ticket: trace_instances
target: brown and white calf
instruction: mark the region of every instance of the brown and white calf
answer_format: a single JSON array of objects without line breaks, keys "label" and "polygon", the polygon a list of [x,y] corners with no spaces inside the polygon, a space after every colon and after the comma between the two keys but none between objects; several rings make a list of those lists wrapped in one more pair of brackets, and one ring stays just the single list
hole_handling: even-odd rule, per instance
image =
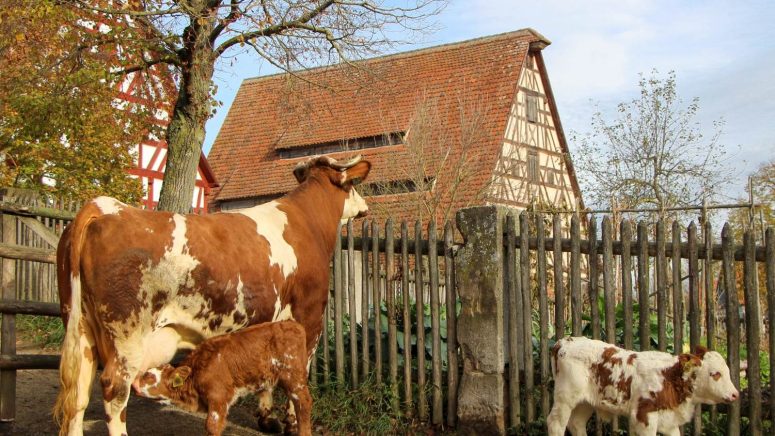
[{"label": "brown and white calf", "polygon": [[689,421],[697,404],[714,404],[737,401],[739,393],[731,381],[729,369],[721,354],[698,347],[694,354],[682,354],[678,356],[656,351],[636,352],[623,349],[600,341],[579,337],[572,337],[559,340],[553,349],[552,367],[554,378],[554,405],[547,419],[549,436],[563,436],[567,425],[573,436],[586,435],[586,423],[594,411],[602,418],[609,419],[614,415],[627,416],[636,435],[654,435],[658,432],[669,435],[680,435],[679,427]]},{"label": "brown and white calf", "polygon": [[[372,165],[358,158],[344,163],[325,156],[300,160],[293,173],[300,184],[288,194],[274,201],[230,213],[216,213],[202,216],[136,209],[104,196],[87,203],[61,236],[57,251],[57,266],[59,297],[66,330],[60,366],[61,387],[54,413],[61,424],[60,434],[82,435],[83,419],[98,362],[105,367],[100,377],[109,433],[118,436],[126,433],[126,409],[131,384],[137,375],[170,361],[177,349],[192,349],[203,340],[259,323],[293,318],[305,328],[308,358],[313,354],[321,333],[323,313],[328,298],[329,266],[340,221],[365,214],[368,206],[353,186],[366,178]],[[271,395],[262,395],[259,402],[271,409]]]},{"label": "brown and white calf", "polygon": [[311,435],[311,409],[312,401],[307,384],[307,359],[305,329],[293,320],[254,325],[232,333],[211,338],[203,342],[176,368],[168,364],[150,369],[136,378],[133,386],[138,395],[174,404],[190,411],[207,413],[206,424],[208,435],[221,435],[225,427],[229,406],[242,396],[251,392],[271,392],[277,386],[283,388],[295,408],[296,417],[289,415],[285,433],[305,435]]}]

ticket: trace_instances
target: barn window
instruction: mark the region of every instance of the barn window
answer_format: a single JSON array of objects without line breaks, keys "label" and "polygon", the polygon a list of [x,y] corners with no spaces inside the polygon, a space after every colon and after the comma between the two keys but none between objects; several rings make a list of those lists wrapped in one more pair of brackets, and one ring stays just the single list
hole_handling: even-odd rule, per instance
[{"label": "barn window", "polygon": [[529,182],[535,183],[539,182],[539,166],[538,151],[528,151],[527,160],[527,177]]},{"label": "barn window", "polygon": [[324,154],[346,151],[353,151],[392,145],[403,144],[403,139],[406,132],[393,132],[393,133],[354,138],[348,140],[334,141],[277,149],[280,159],[286,159]]},{"label": "barn window", "polygon": [[538,97],[535,95],[526,95],[526,117],[528,122],[535,123],[538,121]]}]

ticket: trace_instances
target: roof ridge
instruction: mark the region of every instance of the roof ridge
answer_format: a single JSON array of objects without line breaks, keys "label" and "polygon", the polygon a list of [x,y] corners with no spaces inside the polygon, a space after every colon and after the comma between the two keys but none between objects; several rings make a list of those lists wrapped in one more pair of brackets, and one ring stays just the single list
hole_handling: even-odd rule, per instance
[{"label": "roof ridge", "polygon": [[[434,52],[443,51],[505,39],[526,35],[531,35],[539,41],[548,45],[552,42],[532,28],[525,28],[501,33],[493,35],[488,35],[465,40],[452,42],[405,51],[377,56],[354,61],[354,63],[367,63],[377,61],[393,60],[399,58],[410,57]],[[343,65],[341,62],[337,64],[315,67],[293,71],[292,74],[298,74],[317,73],[335,69]],[[243,79],[242,84],[261,81],[290,74],[286,71],[276,73],[267,75],[251,77]]]}]

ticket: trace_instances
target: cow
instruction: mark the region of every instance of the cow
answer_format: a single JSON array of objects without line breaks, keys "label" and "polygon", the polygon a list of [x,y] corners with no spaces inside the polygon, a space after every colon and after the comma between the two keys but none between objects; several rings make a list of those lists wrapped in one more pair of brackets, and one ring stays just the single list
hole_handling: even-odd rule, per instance
[{"label": "cow", "polygon": [[669,435],[680,435],[680,426],[690,421],[697,404],[714,404],[737,401],[739,393],[731,381],[729,368],[719,353],[698,346],[693,354],[688,353],[677,356],[657,351],[633,352],[596,340],[580,337],[569,337],[558,341],[553,348],[552,367],[554,379],[554,405],[547,419],[549,436],[563,436],[567,427],[574,436],[586,435],[586,423],[594,411],[606,421],[616,415],[628,417],[633,433],[639,435],[655,435],[659,432]]},{"label": "cow", "polygon": [[270,393],[278,385],[283,388],[295,408],[296,416],[289,414],[285,429],[287,434],[311,435],[311,409],[312,401],[307,384],[307,369],[306,336],[304,328],[298,323],[291,320],[253,325],[228,334],[212,337],[203,342],[176,367],[169,364],[150,369],[136,378],[132,386],[138,395],[183,407],[189,411],[206,413],[206,428],[208,435],[220,436],[225,428],[229,406],[242,396],[251,392],[266,391]]},{"label": "cow", "polygon": [[[318,156],[299,162],[292,172],[300,184],[282,198],[243,210],[201,216],[135,209],[109,197],[100,197],[86,204],[63,233],[57,248],[57,275],[62,316],[66,327],[60,366],[60,390],[54,410],[62,434],[81,435],[91,385],[98,363],[104,365],[100,378],[110,436],[126,435],[126,409],[131,383],[139,373],[170,361],[178,349],[191,349],[207,338],[258,323],[293,318],[305,328],[308,365],[321,333],[323,312],[328,299],[329,265],[341,221],[367,214],[368,206],[353,186],[366,178],[372,165],[359,157],[343,163],[327,156]],[[261,394],[261,410],[271,410],[271,395]]]}]

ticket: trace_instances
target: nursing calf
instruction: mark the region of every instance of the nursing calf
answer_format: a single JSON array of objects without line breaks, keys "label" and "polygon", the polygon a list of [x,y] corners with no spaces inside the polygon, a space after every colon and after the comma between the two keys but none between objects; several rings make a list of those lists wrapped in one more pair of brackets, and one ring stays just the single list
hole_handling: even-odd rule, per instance
[{"label": "nursing calf", "polygon": [[176,368],[168,364],[147,371],[136,378],[133,386],[138,395],[171,403],[191,411],[207,413],[206,428],[209,435],[221,435],[225,427],[229,406],[242,396],[250,392],[271,392],[277,384],[284,389],[296,412],[289,411],[285,432],[311,435],[311,398],[307,385],[307,358],[305,329],[293,320],[251,326],[233,333],[211,338],[203,342]]},{"label": "nursing calf", "polygon": [[586,435],[586,423],[594,411],[605,420],[615,415],[627,416],[636,435],[655,435],[659,432],[670,435],[680,435],[679,427],[690,421],[696,404],[714,404],[737,401],[739,393],[731,381],[728,367],[720,354],[698,346],[694,354],[682,354],[678,356],[656,351],[638,352],[628,351],[606,343],[581,337],[560,339],[553,349],[552,368],[555,382],[553,407],[547,421],[550,436],[563,436],[567,425],[573,436]]}]

